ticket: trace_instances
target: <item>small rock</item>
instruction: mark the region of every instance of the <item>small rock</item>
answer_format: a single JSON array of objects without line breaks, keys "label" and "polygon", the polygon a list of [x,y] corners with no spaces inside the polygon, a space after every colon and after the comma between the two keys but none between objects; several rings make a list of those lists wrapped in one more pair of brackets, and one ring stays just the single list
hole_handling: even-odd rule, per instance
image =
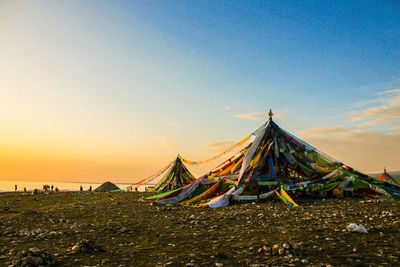
[{"label": "small rock", "polygon": [[280,247],[280,245],[278,244],[274,244],[272,247],[273,251],[275,249],[279,249]]},{"label": "small rock", "polygon": [[359,224],[352,223],[347,226],[347,230],[351,232],[368,233],[367,229],[363,226],[364,225]]},{"label": "small rock", "polygon": [[266,252],[270,252],[271,250],[271,248],[264,245],[263,248],[264,251]]},{"label": "small rock", "polygon": [[272,248],[272,255],[276,255],[279,253],[279,249],[282,247],[278,244],[274,244]]},{"label": "small rock", "polygon": [[302,259],[301,262],[303,264],[308,264],[309,263],[308,260],[304,259]]}]

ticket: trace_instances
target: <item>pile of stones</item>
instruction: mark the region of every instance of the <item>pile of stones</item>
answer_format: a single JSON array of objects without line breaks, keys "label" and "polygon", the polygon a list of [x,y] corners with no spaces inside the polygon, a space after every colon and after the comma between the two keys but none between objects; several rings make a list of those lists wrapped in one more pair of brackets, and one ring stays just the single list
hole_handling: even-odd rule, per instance
[{"label": "pile of stones", "polygon": [[104,183],[98,187],[93,191],[98,192],[109,192],[111,191],[120,189],[119,187],[112,183],[108,181]]},{"label": "pile of stones", "polygon": [[18,257],[18,258],[13,261],[13,265],[12,266],[18,267],[22,267],[47,266],[52,266],[56,265],[56,261],[53,259],[51,255],[45,252],[40,250],[37,248],[31,248],[27,251],[22,251]]},{"label": "pile of stones", "polygon": [[42,238],[46,238],[59,236],[63,234],[62,232],[53,231],[43,230],[40,228],[38,228],[30,231],[26,229],[23,229],[19,231],[18,235],[23,236],[35,237]]},{"label": "pile of stones", "polygon": [[83,239],[81,240],[71,248],[71,251],[74,253],[82,252],[85,253],[92,253],[103,252],[105,251],[103,247],[97,244],[92,240],[87,239]]}]

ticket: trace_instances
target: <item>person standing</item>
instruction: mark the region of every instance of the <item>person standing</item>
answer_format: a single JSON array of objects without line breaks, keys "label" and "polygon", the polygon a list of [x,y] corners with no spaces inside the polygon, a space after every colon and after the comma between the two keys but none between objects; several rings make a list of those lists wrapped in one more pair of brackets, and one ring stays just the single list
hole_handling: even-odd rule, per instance
[{"label": "person standing", "polygon": [[15,191],[17,191],[17,185],[15,185]]},{"label": "person standing", "polygon": [[82,184],[80,187],[80,190],[82,193],[83,189]]}]

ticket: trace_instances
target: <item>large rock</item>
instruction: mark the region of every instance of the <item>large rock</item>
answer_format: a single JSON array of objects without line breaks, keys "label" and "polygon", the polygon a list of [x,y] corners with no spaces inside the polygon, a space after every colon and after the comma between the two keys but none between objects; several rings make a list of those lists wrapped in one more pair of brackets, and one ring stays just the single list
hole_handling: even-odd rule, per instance
[{"label": "large rock", "polygon": [[112,183],[108,181],[104,183],[98,187],[93,191],[98,192],[109,192],[111,191],[120,189],[119,187]]}]

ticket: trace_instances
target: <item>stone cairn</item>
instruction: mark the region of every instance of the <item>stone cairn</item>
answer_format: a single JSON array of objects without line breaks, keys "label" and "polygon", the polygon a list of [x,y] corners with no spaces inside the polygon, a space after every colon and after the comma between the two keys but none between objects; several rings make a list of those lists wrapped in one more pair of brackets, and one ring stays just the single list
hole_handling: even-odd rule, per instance
[{"label": "stone cairn", "polygon": [[52,257],[51,255],[45,252],[40,250],[37,248],[29,248],[29,250],[27,251],[22,251],[17,258],[13,261],[13,265],[11,266],[20,267],[27,267],[46,266],[53,266],[57,263],[56,262]]},{"label": "stone cairn", "polygon": [[103,252],[105,251],[103,247],[97,244],[92,240],[87,239],[83,239],[81,240],[71,248],[72,253],[76,253],[80,252],[87,253],[92,253]]}]

